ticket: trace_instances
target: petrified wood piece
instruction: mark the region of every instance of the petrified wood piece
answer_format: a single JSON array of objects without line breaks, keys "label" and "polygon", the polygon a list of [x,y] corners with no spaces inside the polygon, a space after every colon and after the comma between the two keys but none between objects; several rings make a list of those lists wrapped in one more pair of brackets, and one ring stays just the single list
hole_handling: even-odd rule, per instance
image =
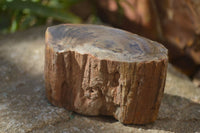
[{"label": "petrified wood piece", "polygon": [[85,115],[112,115],[121,122],[125,124],[144,124],[152,122],[156,120],[165,84],[167,66],[168,60],[167,53],[167,49],[160,44],[131,33],[121,30],[104,26],[86,25],[76,25],[66,24],[50,27],[46,31],[45,67],[45,76],[46,92],[48,100],[53,104]]}]

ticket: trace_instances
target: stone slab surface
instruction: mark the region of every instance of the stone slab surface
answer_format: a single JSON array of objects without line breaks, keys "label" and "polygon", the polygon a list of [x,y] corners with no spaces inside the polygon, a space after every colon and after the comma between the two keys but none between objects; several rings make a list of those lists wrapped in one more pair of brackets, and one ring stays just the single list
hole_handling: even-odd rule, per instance
[{"label": "stone slab surface", "polygon": [[191,81],[184,75],[179,73],[170,64],[168,70],[165,92],[159,113],[158,119],[155,123],[144,126],[130,125],[123,125],[111,117],[88,117],[76,114],[57,107],[52,106],[47,100],[45,96],[45,91],[43,71],[44,66],[44,34],[46,27],[39,27],[16,33],[12,35],[0,36],[0,132],[6,132],[10,133],[17,132],[23,133],[24,132],[45,132],[72,133],[76,132],[87,133],[99,133],[103,132],[108,133],[133,132],[137,133],[150,132],[176,132],[181,133],[200,132],[200,88],[195,88]]}]

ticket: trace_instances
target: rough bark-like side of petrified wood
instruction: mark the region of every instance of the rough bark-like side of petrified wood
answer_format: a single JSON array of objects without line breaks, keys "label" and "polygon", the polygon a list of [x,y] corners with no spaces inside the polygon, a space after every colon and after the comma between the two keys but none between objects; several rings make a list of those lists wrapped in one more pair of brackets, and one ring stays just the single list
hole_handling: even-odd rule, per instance
[{"label": "rough bark-like side of petrified wood", "polygon": [[110,115],[115,117],[116,119],[125,124],[144,124],[154,122],[156,119],[164,89],[166,76],[167,64],[168,62],[167,55],[162,58],[158,59],[127,62],[128,61],[120,61],[109,59],[100,59],[94,55],[91,55],[90,52],[86,53],[79,53],[79,51],[74,51],[70,50],[59,52],[57,49],[57,45],[52,45],[49,40],[53,38],[48,32],[46,35],[45,62],[45,80],[47,99],[53,104],[84,115]]}]

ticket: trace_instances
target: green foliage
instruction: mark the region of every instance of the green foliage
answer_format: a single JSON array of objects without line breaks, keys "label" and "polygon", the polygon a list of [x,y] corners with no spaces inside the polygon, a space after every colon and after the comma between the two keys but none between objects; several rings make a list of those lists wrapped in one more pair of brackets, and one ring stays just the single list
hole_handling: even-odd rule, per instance
[{"label": "green foliage", "polygon": [[48,22],[48,20],[54,20],[62,22],[76,23],[80,23],[81,19],[69,11],[69,8],[74,4],[81,1],[82,0],[0,0],[0,32],[3,33],[15,32],[16,30],[25,29],[32,26],[44,24]]}]

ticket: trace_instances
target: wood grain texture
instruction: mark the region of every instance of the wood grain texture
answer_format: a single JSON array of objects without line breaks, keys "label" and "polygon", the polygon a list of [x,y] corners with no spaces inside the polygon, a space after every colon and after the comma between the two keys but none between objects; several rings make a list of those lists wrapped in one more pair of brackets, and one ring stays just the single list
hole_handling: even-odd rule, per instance
[{"label": "wood grain texture", "polygon": [[154,122],[156,119],[164,89],[166,76],[167,64],[168,63],[167,50],[160,44],[131,33],[121,30],[104,26],[86,25],[78,25],[67,24],[50,27],[46,30],[45,65],[45,76],[46,92],[48,100],[53,104],[85,115],[109,115],[113,116],[121,122],[125,124],[144,124]]}]

